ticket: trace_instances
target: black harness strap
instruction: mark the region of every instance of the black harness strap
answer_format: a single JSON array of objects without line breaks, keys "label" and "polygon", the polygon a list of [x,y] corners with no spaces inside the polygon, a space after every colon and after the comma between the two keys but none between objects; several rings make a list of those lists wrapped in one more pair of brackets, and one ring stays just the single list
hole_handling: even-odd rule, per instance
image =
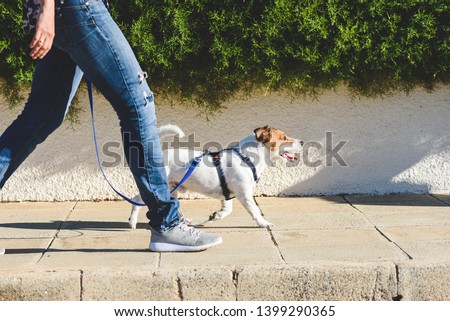
[{"label": "black harness strap", "polygon": [[221,159],[220,155],[221,151],[217,152],[209,152],[213,159],[213,162],[216,168],[218,174],[222,189],[223,194],[225,198],[225,200],[227,200],[231,199],[230,194],[231,194],[226,181],[223,170],[221,164]]},{"label": "black harness strap", "polygon": [[236,153],[248,167],[252,170],[253,177],[256,183],[258,180],[256,169],[253,163],[250,158],[244,155],[238,150],[234,148],[225,149],[217,152],[204,152],[211,156],[213,160],[213,164],[215,165],[217,172],[220,181],[223,194],[226,200],[232,199],[230,190],[229,190],[224,174],[221,164],[221,155],[220,155],[223,151],[230,150]]}]

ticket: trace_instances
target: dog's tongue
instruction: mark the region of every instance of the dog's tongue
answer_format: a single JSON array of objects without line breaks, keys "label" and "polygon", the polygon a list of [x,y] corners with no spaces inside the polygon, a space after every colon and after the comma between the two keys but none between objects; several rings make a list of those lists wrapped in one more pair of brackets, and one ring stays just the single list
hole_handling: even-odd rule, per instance
[{"label": "dog's tongue", "polygon": [[297,160],[298,158],[293,154],[288,152],[284,152],[283,155],[283,157],[287,159],[292,161],[293,160]]}]

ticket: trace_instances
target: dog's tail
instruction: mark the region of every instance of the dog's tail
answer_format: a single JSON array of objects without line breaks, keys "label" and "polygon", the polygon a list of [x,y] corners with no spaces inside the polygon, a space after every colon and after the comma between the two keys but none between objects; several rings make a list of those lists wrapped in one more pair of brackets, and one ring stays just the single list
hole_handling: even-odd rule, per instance
[{"label": "dog's tail", "polygon": [[185,136],[184,132],[177,126],[176,125],[166,124],[168,125],[164,125],[158,128],[160,138],[162,139],[166,137],[178,135],[181,138]]}]

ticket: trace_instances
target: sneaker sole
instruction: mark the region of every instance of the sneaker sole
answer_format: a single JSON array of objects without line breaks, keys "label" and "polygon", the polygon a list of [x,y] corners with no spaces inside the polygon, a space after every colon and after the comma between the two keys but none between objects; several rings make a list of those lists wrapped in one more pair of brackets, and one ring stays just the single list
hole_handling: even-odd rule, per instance
[{"label": "sneaker sole", "polygon": [[218,245],[222,243],[222,238],[219,239],[219,240],[213,243],[197,246],[192,246],[180,245],[169,243],[151,242],[149,248],[151,251],[158,252],[195,252],[202,251],[207,249]]},{"label": "sneaker sole", "polygon": [[0,248],[0,255],[6,254],[5,253],[5,249],[4,248]]}]

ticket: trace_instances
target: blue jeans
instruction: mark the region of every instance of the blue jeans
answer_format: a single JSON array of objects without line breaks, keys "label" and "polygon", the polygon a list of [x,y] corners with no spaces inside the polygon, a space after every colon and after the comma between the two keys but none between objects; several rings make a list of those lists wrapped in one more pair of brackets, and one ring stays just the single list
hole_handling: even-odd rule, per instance
[{"label": "blue jeans", "polygon": [[84,73],[112,105],[119,118],[123,141],[125,155],[143,200],[148,207],[147,215],[153,228],[164,231],[176,225],[179,220],[179,201],[171,196],[166,176],[156,122],[155,107],[152,93],[146,82],[141,69],[129,44],[102,2],[98,0],[66,0],[55,17],[56,23],[54,45],[50,51],[36,66],[30,95],[22,113],[5,131],[0,138],[0,189],[18,167],[36,147],[46,139],[63,122],[68,106],[76,91]]}]

